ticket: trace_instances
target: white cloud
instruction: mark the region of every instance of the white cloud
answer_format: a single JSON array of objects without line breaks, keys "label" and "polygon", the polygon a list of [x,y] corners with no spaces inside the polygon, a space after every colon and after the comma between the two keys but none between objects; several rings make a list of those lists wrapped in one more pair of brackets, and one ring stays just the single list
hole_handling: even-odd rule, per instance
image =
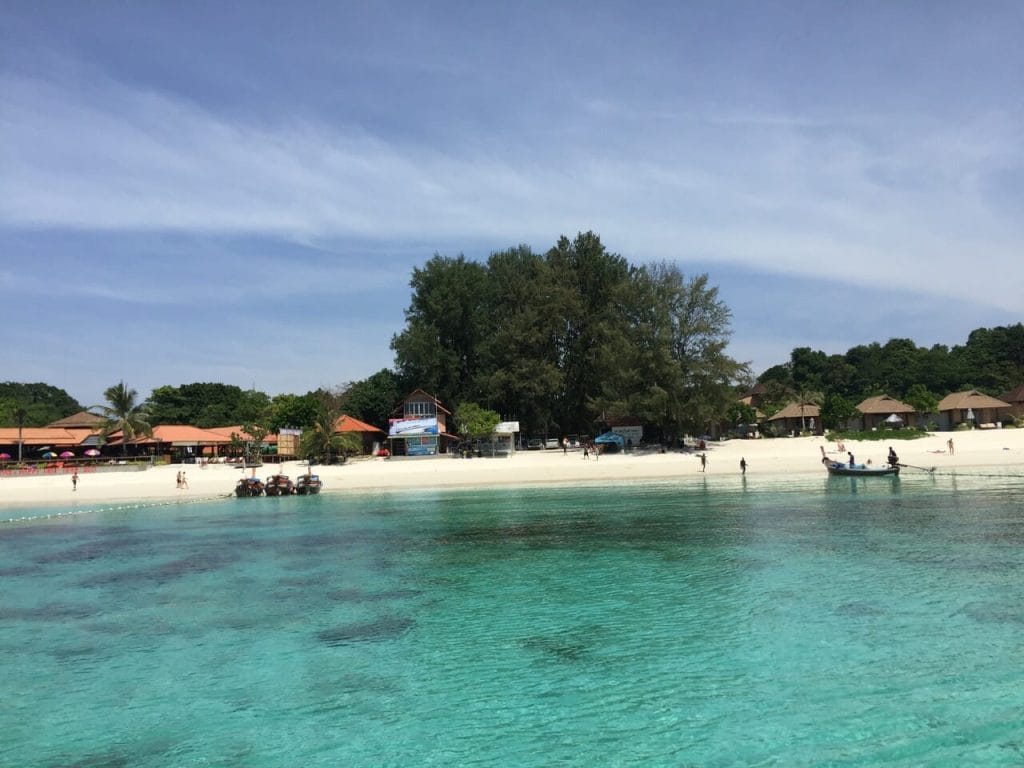
[{"label": "white cloud", "polygon": [[[522,134],[503,146],[482,137],[456,153],[372,135],[353,125],[329,126],[308,121],[245,122],[214,114],[186,101],[97,79],[84,95],[58,82],[5,76],[0,137],[5,153],[0,188],[0,224],[9,229],[74,229],[128,232],[168,231],[266,236],[308,243],[353,238],[379,242],[491,242],[500,247],[526,241],[545,248],[559,235],[592,228],[621,253],[639,261],[678,257],[752,265],[759,269],[827,277],[865,286],[898,281],[904,288],[941,296],[959,296],[1011,311],[1022,309],[1024,270],[1019,269],[1024,220],[986,197],[988,176],[1024,166],[1022,123],[1005,114],[984,114],[955,126],[916,116],[855,115],[849,118],[695,110],[681,115],[625,109],[610,100],[596,99],[581,108],[586,119],[568,134]],[[361,279],[371,281],[381,264],[366,264]]]}]

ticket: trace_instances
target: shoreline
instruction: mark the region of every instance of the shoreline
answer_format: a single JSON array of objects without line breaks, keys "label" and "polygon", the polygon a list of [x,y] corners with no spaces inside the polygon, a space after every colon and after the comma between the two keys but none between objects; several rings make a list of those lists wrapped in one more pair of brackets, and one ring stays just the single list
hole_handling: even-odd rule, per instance
[{"label": "shoreline", "polygon": [[[846,454],[838,452],[836,444],[817,436],[809,437],[708,442],[706,472],[701,472],[700,451],[637,451],[604,455],[584,460],[581,451],[521,451],[508,458],[455,458],[449,455],[418,458],[359,458],[342,465],[312,467],[324,482],[324,495],[401,491],[470,490],[476,488],[630,484],[638,482],[670,482],[700,478],[741,478],[740,459],[747,461],[746,478],[821,475],[822,448],[831,459],[846,461]],[[72,489],[71,474],[0,477],[0,513],[32,508],[93,507],[103,505],[212,501],[233,496],[234,485],[245,470],[229,465],[164,465],[131,472],[80,473],[77,491]],[[1024,428],[982,431],[937,433],[912,441],[848,441],[845,446],[859,461],[882,465],[891,443],[903,464],[912,469],[935,467],[938,472],[993,469],[1024,479]],[[282,465],[268,464],[255,470],[260,478],[280,472],[294,478],[308,471],[302,462],[286,462]],[[190,488],[175,488],[176,474],[184,471]],[[955,454],[946,453],[946,441],[953,438]]]}]

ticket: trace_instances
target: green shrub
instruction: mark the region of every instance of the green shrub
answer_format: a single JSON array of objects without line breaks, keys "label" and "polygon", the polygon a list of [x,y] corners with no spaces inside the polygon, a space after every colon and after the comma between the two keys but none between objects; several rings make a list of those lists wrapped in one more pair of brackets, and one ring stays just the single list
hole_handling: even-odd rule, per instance
[{"label": "green shrub", "polygon": [[827,438],[831,441],[841,440],[862,441],[916,440],[930,435],[927,431],[915,428],[905,428],[903,429],[882,429],[870,431],[839,431],[829,432]]}]

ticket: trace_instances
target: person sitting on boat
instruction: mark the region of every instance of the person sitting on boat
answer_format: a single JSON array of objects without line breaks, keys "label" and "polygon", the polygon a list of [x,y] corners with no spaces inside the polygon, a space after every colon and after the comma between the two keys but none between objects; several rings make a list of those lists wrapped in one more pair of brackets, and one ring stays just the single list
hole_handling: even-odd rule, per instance
[{"label": "person sitting on boat", "polygon": [[849,465],[852,469],[855,465],[855,458],[852,452],[848,452]]},{"label": "person sitting on boat", "polygon": [[890,466],[895,467],[899,464],[899,459],[893,448],[890,446],[887,459]]}]

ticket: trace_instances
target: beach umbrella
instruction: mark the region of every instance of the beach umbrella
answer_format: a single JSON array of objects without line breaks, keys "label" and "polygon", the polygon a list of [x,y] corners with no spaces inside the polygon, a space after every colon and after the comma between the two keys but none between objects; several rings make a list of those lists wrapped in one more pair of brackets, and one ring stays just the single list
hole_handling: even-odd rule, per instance
[{"label": "beach umbrella", "polygon": [[101,452],[99,450],[92,448],[94,449],[89,449],[84,452],[85,455],[91,457],[99,456]]},{"label": "beach umbrella", "polygon": [[5,452],[4,453],[0,453],[0,460],[5,461],[10,459],[11,458],[10,454],[9,454]]},{"label": "beach umbrella", "polygon": [[51,451],[47,451],[42,454],[42,458],[46,459],[55,458],[57,457],[57,454]]},{"label": "beach umbrella", "polygon": [[60,459],[61,458],[70,458],[74,457],[74,453],[70,451],[64,451],[59,454]]},{"label": "beach umbrella", "polygon": [[903,423],[903,419],[894,413],[885,419],[886,422],[892,424],[899,424]]}]

